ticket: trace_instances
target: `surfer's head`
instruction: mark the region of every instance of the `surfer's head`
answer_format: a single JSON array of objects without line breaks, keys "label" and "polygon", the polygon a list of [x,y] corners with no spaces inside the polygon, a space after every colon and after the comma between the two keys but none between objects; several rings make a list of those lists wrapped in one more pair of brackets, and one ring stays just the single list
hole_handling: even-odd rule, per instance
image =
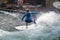
[{"label": "surfer's head", "polygon": [[30,12],[29,11],[28,7],[26,10],[25,8],[26,12]]}]

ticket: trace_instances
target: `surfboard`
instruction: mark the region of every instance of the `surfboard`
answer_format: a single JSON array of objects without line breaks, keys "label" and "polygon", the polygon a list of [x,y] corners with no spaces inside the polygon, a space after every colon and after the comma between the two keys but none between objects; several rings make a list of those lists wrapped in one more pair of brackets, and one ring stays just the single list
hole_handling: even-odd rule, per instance
[{"label": "surfboard", "polygon": [[37,25],[33,24],[32,25],[28,25],[28,28],[25,27],[27,26],[19,26],[15,27],[15,29],[20,30],[24,31],[22,30],[26,31],[24,30],[31,30],[37,27]]},{"label": "surfboard", "polygon": [[20,30],[27,30],[26,27],[27,26],[18,26],[16,27],[15,28],[15,29]]},{"label": "surfboard", "polygon": [[58,9],[60,9],[60,1],[57,1],[53,3],[53,6]]}]

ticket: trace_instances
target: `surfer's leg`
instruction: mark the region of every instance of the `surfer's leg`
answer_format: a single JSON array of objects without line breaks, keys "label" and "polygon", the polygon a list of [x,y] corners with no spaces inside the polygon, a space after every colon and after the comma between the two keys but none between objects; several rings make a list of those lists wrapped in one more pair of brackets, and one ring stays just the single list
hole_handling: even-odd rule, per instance
[{"label": "surfer's leg", "polygon": [[37,27],[37,24],[35,20],[33,21],[35,25],[35,27]]},{"label": "surfer's leg", "polygon": [[26,30],[28,27],[28,23],[26,21]]},{"label": "surfer's leg", "polygon": [[34,24],[36,24],[36,21],[34,19]]}]

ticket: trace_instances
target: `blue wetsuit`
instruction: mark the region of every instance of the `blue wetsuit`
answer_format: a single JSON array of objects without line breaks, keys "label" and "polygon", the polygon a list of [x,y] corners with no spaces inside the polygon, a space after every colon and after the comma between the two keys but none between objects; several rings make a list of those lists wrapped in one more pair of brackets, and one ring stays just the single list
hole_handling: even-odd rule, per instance
[{"label": "blue wetsuit", "polygon": [[22,19],[22,21],[25,17],[25,22],[29,23],[32,22],[32,14],[37,14],[37,12],[28,12],[26,13],[25,13]]}]

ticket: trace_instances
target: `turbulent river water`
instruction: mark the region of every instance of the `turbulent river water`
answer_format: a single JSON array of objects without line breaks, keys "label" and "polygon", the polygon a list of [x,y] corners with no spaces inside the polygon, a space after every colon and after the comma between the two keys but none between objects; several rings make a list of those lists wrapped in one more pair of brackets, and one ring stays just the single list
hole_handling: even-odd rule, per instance
[{"label": "turbulent river water", "polygon": [[[53,12],[55,11],[49,11],[51,12],[44,13],[39,16],[38,17],[36,21],[37,24],[36,25],[34,24],[29,25],[29,28],[31,29],[22,31],[18,31],[13,27],[16,27],[22,25],[20,22],[22,21],[18,18],[21,18],[19,16],[21,15],[17,14],[16,16],[16,14],[3,11],[0,12],[4,12],[6,14],[0,14],[0,40],[60,40],[60,14]],[[23,21],[22,23],[24,23]]]}]

